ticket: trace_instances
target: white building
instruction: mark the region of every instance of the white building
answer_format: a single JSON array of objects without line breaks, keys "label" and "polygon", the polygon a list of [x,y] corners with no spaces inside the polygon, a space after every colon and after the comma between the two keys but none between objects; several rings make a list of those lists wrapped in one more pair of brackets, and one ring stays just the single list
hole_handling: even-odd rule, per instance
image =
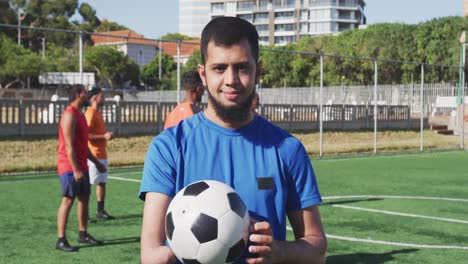
[{"label": "white building", "polygon": [[[313,36],[331,34],[337,34],[345,30],[356,29],[361,25],[366,24],[366,18],[364,14],[365,0],[223,0],[208,0],[210,4],[209,16],[212,18],[222,16],[235,16],[240,17],[250,22],[255,25],[260,37],[260,44],[265,45],[282,45],[296,41],[302,37],[307,36]],[[196,2],[194,1],[179,1],[182,2]],[[179,15],[184,16],[181,12]]]},{"label": "white building", "polygon": [[158,51],[158,42],[149,39],[145,39],[143,35],[137,33],[131,30],[121,30],[119,31],[101,32],[99,36],[98,34],[91,35],[91,39],[95,45],[103,45],[112,46],[123,53],[128,56],[135,61],[140,68],[148,63],[157,55]]},{"label": "white building", "polygon": [[179,0],[179,33],[181,34],[199,38],[204,27],[210,20],[211,18],[209,14],[210,6],[210,0]]}]

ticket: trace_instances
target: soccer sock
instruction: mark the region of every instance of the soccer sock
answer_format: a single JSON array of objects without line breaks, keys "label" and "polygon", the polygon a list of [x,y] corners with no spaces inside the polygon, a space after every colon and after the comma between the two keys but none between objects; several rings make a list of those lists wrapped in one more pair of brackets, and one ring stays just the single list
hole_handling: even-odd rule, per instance
[{"label": "soccer sock", "polygon": [[99,212],[103,212],[104,210],[104,201],[99,202],[98,200],[97,205],[97,211]]}]

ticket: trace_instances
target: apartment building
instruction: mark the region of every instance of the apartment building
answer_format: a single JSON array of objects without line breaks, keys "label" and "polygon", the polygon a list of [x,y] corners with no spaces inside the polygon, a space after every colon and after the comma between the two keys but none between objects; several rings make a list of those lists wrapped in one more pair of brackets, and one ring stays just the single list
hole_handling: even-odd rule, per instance
[{"label": "apartment building", "polygon": [[209,14],[210,6],[210,0],[179,0],[179,33],[188,36],[200,38],[201,33],[205,25],[209,22],[211,18]]},{"label": "apartment building", "polygon": [[256,26],[260,39],[260,44],[265,45],[284,45],[291,42],[295,42],[299,39],[305,36],[313,36],[329,34],[337,34],[343,31],[354,29],[366,24],[366,18],[364,14],[364,8],[366,4],[364,0],[227,0],[223,1],[219,0],[208,0],[210,5],[209,12],[210,19],[221,16],[235,16],[240,17],[250,22]]}]

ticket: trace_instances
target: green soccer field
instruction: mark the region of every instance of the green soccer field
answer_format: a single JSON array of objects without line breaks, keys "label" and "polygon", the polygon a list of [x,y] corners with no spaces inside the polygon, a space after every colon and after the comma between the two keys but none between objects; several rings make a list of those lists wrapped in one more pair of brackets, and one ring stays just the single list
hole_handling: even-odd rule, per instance
[{"label": "green soccer field", "polygon": [[[312,160],[324,201],[320,209],[329,244],[327,263],[465,263],[468,258],[468,181],[468,152],[450,152],[429,154],[340,159]],[[117,218],[109,221],[100,221],[89,225],[89,232],[98,239],[104,240],[105,245],[98,247],[82,245],[78,253],[66,253],[55,250],[56,232],[56,214],[60,199],[60,185],[56,174],[0,176],[0,198],[2,202],[0,218],[0,258],[2,263],[139,263],[139,242],[143,204],[137,197],[141,176],[141,168],[111,170],[108,186],[107,210]],[[76,241],[77,233],[76,206],[74,204],[67,229],[67,236],[72,245],[78,245]],[[91,217],[97,209],[93,190],[90,206]]]}]

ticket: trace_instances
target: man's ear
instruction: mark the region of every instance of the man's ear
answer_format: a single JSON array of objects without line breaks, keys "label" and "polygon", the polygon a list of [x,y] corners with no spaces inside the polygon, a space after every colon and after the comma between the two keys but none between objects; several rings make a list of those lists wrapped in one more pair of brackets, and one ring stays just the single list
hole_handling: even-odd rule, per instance
[{"label": "man's ear", "polygon": [[204,87],[208,86],[206,84],[206,77],[205,66],[201,64],[198,64],[197,68],[198,70],[198,72],[202,81]]},{"label": "man's ear", "polygon": [[255,84],[258,84],[263,73],[263,66],[261,61],[260,60],[257,64],[255,76]]}]

